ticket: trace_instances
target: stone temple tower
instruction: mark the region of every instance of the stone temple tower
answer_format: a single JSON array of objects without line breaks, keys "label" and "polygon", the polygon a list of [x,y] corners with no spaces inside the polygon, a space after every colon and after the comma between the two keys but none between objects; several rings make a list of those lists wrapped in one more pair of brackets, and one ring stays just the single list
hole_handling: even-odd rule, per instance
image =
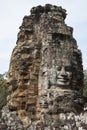
[{"label": "stone temple tower", "polygon": [[48,4],[44,5],[46,6],[41,6],[33,7],[30,12],[32,13],[28,16],[24,16],[22,24],[20,27],[20,30],[17,36],[17,40],[16,44],[17,44],[12,53],[9,70],[9,77],[8,81],[9,85],[9,95],[7,99],[7,105],[10,111],[16,111],[20,117],[22,121],[27,120],[27,124],[31,121],[34,125],[39,124],[41,128],[42,124],[53,128],[57,128],[57,130],[76,130],[77,126],[75,122],[76,121],[75,116],[79,114],[83,111],[83,107],[84,103],[82,94],[83,88],[83,73],[82,58],[81,51],[78,49],[76,40],[73,37],[73,28],[65,24],[66,10],[61,7],[56,6]]}]

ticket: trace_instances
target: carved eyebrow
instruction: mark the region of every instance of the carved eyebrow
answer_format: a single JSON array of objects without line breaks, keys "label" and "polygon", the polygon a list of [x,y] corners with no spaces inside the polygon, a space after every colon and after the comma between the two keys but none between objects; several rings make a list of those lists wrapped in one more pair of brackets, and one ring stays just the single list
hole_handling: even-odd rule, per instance
[{"label": "carved eyebrow", "polygon": [[[65,70],[67,71],[71,71],[72,69],[72,67],[70,66],[64,66]],[[57,69],[57,70],[61,70],[62,66],[58,66]]]}]

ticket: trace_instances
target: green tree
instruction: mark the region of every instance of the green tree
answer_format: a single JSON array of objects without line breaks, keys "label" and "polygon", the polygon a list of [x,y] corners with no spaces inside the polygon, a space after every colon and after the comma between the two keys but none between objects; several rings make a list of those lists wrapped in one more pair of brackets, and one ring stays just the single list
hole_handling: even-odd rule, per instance
[{"label": "green tree", "polygon": [[87,70],[84,70],[84,87],[83,92],[84,96],[87,96]]},{"label": "green tree", "polygon": [[8,86],[7,83],[7,72],[3,73],[5,74],[0,74],[0,109],[6,104],[6,100],[8,92],[7,94],[7,91]]}]

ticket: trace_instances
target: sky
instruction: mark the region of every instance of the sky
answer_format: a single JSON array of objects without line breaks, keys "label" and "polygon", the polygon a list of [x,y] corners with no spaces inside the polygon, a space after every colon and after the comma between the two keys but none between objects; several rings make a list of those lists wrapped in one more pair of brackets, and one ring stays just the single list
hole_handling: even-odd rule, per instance
[{"label": "sky", "polygon": [[10,60],[13,48],[16,46],[17,35],[19,31],[19,28],[22,22],[24,16],[30,14],[30,9],[35,6],[49,4],[47,3],[59,6],[63,6],[61,7],[67,10],[67,17],[65,21],[65,23],[69,26],[73,27],[74,28],[73,33],[73,37],[76,39],[78,47],[81,51],[82,52],[83,66],[84,69],[87,69],[87,45],[86,47],[87,38],[86,33],[87,35],[87,0],[0,0],[0,73],[4,73],[4,72],[8,71],[10,62]]}]

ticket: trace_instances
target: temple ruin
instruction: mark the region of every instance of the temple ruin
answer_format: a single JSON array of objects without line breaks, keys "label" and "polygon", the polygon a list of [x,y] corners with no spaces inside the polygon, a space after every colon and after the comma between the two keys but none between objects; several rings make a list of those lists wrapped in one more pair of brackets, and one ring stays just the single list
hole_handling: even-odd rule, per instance
[{"label": "temple ruin", "polygon": [[[85,114],[82,115],[84,108],[83,85],[83,73],[82,56],[81,52],[78,48],[77,43],[73,35],[73,28],[65,24],[66,10],[60,7],[53,5],[47,4],[44,6],[40,6],[34,7],[30,10],[31,14],[29,16],[25,16],[23,19],[22,25],[20,26],[20,30],[17,36],[16,46],[13,50],[10,62],[9,73],[8,84],[9,82],[9,95],[7,98],[7,105],[9,113],[16,112],[18,116],[23,123],[27,130],[49,130],[87,130],[87,123],[86,119],[82,120]],[[3,109],[2,111],[4,111],[4,107]]]}]

